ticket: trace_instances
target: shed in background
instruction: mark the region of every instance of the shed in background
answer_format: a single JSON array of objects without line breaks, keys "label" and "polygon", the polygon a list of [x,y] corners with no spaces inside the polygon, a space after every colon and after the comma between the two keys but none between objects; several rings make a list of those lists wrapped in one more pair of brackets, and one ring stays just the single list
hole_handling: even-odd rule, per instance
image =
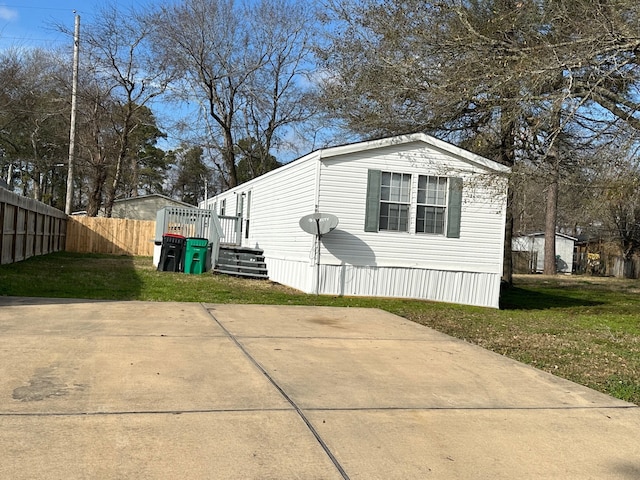
[{"label": "shed in background", "polygon": [[[527,252],[532,260],[531,273],[540,273],[544,271],[544,261],[545,235],[542,231],[526,235],[517,236],[512,239],[512,252]],[[574,254],[576,238],[560,233],[556,233],[555,237],[556,247],[556,267],[557,273],[571,274],[573,272]]]},{"label": "shed in background", "polygon": [[164,195],[158,194],[151,194],[115,200],[112,212],[112,218],[122,218],[142,220],[156,220],[156,216],[158,211],[165,207],[177,207],[194,208],[194,206],[178,200],[173,199]]}]

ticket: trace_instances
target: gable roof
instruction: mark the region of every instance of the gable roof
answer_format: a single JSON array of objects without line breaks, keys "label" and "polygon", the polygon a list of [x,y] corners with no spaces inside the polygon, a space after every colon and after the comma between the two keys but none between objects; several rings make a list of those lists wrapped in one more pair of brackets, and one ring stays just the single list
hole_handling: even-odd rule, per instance
[{"label": "gable roof", "polygon": [[[578,238],[573,237],[569,235],[557,232],[556,231],[555,236],[558,237],[574,241],[578,241]],[[522,235],[519,237],[535,237],[539,238],[541,237],[545,237],[545,232],[536,232],[528,234]]]},{"label": "gable roof", "polygon": [[159,198],[175,204],[193,208],[195,206],[169,197],[165,195],[159,194],[155,194],[150,194],[142,195],[135,197],[131,197],[116,199],[114,203],[130,203],[134,202],[141,201],[151,198]]},{"label": "gable roof", "polygon": [[423,143],[429,146],[457,157],[462,160],[494,171],[507,173],[511,171],[510,167],[501,164],[431,136],[424,133],[415,133],[413,134],[403,135],[361,142],[323,149],[319,150],[320,158],[328,158],[363,151],[400,145],[417,142]]}]

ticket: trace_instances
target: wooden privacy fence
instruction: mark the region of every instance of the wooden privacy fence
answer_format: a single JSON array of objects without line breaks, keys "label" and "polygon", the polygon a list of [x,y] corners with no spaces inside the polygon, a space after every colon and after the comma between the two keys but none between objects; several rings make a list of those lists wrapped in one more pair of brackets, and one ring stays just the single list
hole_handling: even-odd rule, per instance
[{"label": "wooden privacy fence", "polygon": [[24,197],[4,189],[0,188],[0,225],[2,229],[0,239],[0,264],[8,264],[24,260],[33,256],[64,250],[65,244],[67,217],[63,212],[36,200]]},{"label": "wooden privacy fence", "polygon": [[640,278],[640,258],[636,257],[629,259],[625,259],[620,256],[610,259],[609,267],[612,275],[618,278],[623,278],[636,279]]},{"label": "wooden privacy fence", "polygon": [[81,253],[97,253],[122,255],[153,256],[155,229],[155,221],[149,221],[129,219],[122,219],[95,217],[69,217],[67,228],[67,234],[66,251]]}]

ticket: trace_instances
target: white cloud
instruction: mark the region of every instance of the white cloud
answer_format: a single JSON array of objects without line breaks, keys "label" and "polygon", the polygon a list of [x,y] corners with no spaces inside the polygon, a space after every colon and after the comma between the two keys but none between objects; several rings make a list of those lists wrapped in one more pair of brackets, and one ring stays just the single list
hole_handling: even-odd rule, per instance
[{"label": "white cloud", "polygon": [[18,17],[18,12],[15,10],[13,10],[4,6],[0,6],[0,20],[12,21],[17,19]]}]

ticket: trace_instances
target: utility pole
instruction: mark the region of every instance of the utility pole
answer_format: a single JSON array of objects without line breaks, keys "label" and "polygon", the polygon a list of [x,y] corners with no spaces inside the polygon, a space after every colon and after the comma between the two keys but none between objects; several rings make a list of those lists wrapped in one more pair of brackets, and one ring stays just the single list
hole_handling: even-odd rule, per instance
[{"label": "utility pole", "polygon": [[74,9],[75,19],[74,42],[73,67],[72,90],[71,112],[69,152],[65,210],[66,215],[71,214],[73,195],[73,182],[75,155],[75,138],[76,122],[77,100],[78,71],[79,69],[80,17]]}]

